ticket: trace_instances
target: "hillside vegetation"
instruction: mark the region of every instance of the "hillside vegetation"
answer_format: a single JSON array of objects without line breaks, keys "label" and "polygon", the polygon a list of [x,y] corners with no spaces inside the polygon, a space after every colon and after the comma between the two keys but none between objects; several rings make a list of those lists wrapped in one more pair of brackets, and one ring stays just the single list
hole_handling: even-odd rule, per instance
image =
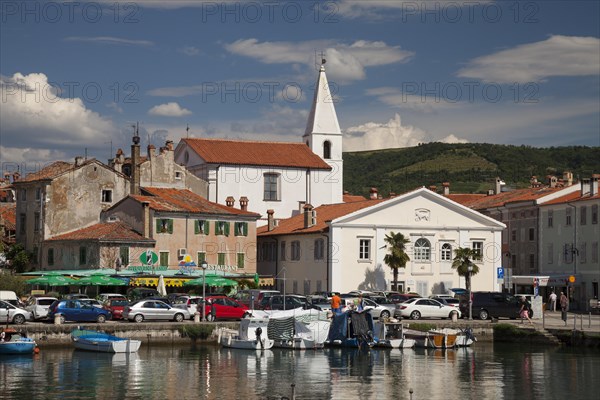
[{"label": "hillside vegetation", "polygon": [[442,182],[450,182],[450,188],[452,193],[485,193],[494,186],[494,179],[498,176],[509,186],[515,188],[529,187],[530,177],[534,175],[542,182],[546,182],[546,175],[555,175],[561,179],[564,171],[571,171],[575,179],[589,177],[594,173],[600,173],[600,147],[589,147],[583,146],[539,148],[520,146],[470,143],[464,144],[426,143],[416,147],[344,153],[344,189],[351,193],[367,196],[371,187],[376,187],[381,195],[386,196],[391,192],[401,193],[423,186],[436,185],[440,192]]}]

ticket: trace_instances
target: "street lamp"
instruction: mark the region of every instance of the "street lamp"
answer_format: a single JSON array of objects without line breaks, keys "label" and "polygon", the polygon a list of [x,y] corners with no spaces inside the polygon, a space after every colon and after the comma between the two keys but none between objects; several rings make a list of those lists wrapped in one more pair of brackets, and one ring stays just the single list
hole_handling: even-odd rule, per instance
[{"label": "street lamp", "polygon": [[471,265],[469,265],[467,269],[468,270],[469,284],[469,320],[472,320],[472,295],[471,282],[471,278],[473,270],[473,266]]},{"label": "street lamp", "polygon": [[206,308],[205,289],[206,285],[205,280],[206,273],[205,273],[208,266],[208,263],[204,259],[201,263],[201,267],[203,271],[203,282],[202,303],[202,321],[206,321]]}]

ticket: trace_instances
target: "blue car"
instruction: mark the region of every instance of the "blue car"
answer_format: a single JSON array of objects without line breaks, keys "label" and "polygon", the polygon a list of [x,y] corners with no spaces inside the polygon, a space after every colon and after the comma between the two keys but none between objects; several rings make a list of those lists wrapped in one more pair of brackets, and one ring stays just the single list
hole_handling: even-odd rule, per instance
[{"label": "blue car", "polygon": [[68,300],[62,300],[53,302],[49,308],[47,317],[53,320],[56,314],[60,314],[61,322],[69,321],[82,322],[94,322],[103,323],[112,318],[110,311],[96,307],[82,301],[70,299]]}]

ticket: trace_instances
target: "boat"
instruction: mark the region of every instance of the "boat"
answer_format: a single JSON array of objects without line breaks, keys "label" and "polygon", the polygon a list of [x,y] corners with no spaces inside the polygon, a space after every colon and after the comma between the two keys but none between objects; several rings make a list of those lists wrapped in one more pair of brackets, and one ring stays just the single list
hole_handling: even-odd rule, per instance
[{"label": "boat", "polygon": [[36,342],[30,338],[26,337],[25,333],[16,330],[11,328],[5,328],[0,331],[0,355],[9,354],[32,354],[38,350]]},{"label": "boat", "polygon": [[250,317],[241,319],[239,330],[237,331],[223,328],[218,330],[218,343],[224,347],[237,349],[258,350],[267,350],[272,348],[275,342],[267,337],[266,332],[269,318],[258,318]]},{"label": "boat", "polygon": [[442,349],[449,349],[457,347],[457,334],[453,332],[441,330],[431,330],[426,332],[407,329],[405,329],[405,337],[410,338],[415,340],[415,347]]},{"label": "boat", "polygon": [[267,326],[267,334],[268,338],[274,341],[274,347],[299,350],[323,348],[328,334],[331,323],[327,316],[326,312],[312,309],[306,310],[300,308],[290,310],[274,312],[270,314]]},{"label": "boat", "polygon": [[106,333],[93,330],[76,329],[71,332],[72,343],[76,349],[98,352],[111,353],[134,353],[138,351],[141,345],[141,341],[118,337]]},{"label": "boat", "polygon": [[455,346],[460,347],[467,347],[477,341],[475,337],[471,328],[461,329],[445,328],[440,329],[432,330],[430,332],[436,333],[440,333],[450,335],[456,335]]},{"label": "boat", "polygon": [[324,344],[327,346],[333,346],[357,348],[370,348],[374,346],[378,340],[374,333],[374,328],[372,316],[368,311],[358,311],[351,310],[334,315],[331,324],[327,339]]},{"label": "boat", "polygon": [[379,339],[375,345],[375,347],[384,348],[410,348],[414,347],[416,342],[415,339],[406,337],[404,333],[403,325],[401,322],[387,321],[380,321],[375,324],[375,331]]}]

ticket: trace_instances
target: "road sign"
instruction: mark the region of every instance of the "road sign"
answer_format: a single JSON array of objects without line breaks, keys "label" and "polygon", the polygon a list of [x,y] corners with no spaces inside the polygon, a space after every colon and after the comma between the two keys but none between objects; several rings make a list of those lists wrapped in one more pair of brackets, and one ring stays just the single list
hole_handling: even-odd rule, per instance
[{"label": "road sign", "polygon": [[575,276],[571,275],[570,277],[569,275],[569,282],[571,283],[575,283]]},{"label": "road sign", "polygon": [[155,264],[158,260],[158,255],[154,252],[150,250],[141,253],[140,257],[139,258],[140,262],[145,265],[151,265]]},{"label": "road sign", "polygon": [[499,267],[498,269],[497,267],[497,278],[499,279],[503,279],[504,277],[504,269],[503,267]]}]

